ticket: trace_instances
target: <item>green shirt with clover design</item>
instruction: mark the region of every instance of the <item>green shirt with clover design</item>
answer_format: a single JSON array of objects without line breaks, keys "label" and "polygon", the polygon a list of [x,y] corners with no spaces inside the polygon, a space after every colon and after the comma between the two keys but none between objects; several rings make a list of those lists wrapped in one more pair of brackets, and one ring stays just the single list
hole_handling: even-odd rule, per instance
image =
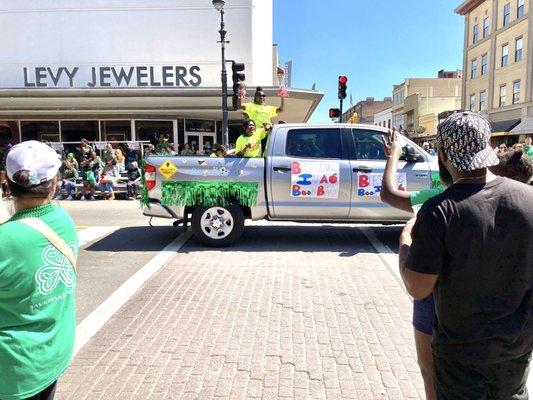
[{"label": "green shirt with clover design", "polygon": [[75,226],[69,214],[61,208],[49,204],[19,212],[0,227],[0,400],[14,400],[25,399],[39,393],[56,381],[69,365],[72,356],[76,326],[75,299],[76,273],[69,261],[43,236],[37,231],[19,222],[18,219],[35,217],[40,219],[50,226],[70,247],[77,255],[78,241]]}]

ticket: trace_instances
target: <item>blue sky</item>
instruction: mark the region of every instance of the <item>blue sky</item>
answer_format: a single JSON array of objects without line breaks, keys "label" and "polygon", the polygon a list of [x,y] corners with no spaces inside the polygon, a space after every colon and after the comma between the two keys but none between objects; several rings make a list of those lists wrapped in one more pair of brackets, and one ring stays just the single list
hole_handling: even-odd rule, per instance
[{"label": "blue sky", "polygon": [[337,79],[339,75],[348,75],[348,104],[351,91],[354,103],[369,96],[378,99],[391,95],[393,84],[401,83],[406,77],[435,77],[440,69],[453,70],[462,68],[462,54],[464,34],[464,21],[462,17],[452,12],[463,0],[375,0],[371,1],[355,0],[274,0],[274,42],[278,44],[281,64],[289,60],[293,61],[292,87],[310,89],[315,82],[316,89],[326,94],[310,122],[329,122],[327,111],[331,107],[338,107],[337,92]]}]

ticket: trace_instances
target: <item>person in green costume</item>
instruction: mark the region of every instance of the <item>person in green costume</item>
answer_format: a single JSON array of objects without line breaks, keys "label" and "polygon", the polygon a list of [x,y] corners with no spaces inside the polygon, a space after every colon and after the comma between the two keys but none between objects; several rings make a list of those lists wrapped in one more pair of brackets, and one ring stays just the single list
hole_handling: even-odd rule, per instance
[{"label": "person in green costume", "polygon": [[526,137],[524,144],[524,152],[533,162],[533,154],[532,137],[528,136],[529,137]]},{"label": "person in green costume", "polygon": [[[13,147],[6,160],[8,182],[14,198],[15,215],[0,226],[0,399],[5,400],[49,400],[53,399],[57,381],[70,364],[73,351],[76,324],[75,295],[76,281],[75,264],[78,242],[75,226],[68,212],[50,203],[56,187],[58,170],[61,164],[54,150],[39,141],[27,141]],[[39,225],[52,231],[46,236],[38,229]]]}]

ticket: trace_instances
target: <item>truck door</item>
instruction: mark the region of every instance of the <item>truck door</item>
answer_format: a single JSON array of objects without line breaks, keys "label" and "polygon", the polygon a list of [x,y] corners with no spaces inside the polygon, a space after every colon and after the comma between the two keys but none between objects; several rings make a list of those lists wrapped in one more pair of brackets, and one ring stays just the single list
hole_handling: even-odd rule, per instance
[{"label": "truck door", "polygon": [[[350,213],[350,219],[384,221],[398,219],[402,220],[409,217],[409,213],[393,208],[382,202],[380,198],[381,182],[386,162],[386,157],[383,150],[382,137],[385,133],[379,130],[360,128],[352,128],[352,135],[355,145],[355,159],[351,163],[353,173],[354,191]],[[398,164],[398,186],[404,190],[413,191],[430,188],[431,184],[429,166],[428,162],[407,162],[401,158]]]},{"label": "truck door", "polygon": [[268,166],[269,202],[272,218],[277,219],[327,220],[348,219],[352,187],[352,176],[349,159],[343,152],[343,141],[340,128],[318,127],[287,127],[276,132]]}]

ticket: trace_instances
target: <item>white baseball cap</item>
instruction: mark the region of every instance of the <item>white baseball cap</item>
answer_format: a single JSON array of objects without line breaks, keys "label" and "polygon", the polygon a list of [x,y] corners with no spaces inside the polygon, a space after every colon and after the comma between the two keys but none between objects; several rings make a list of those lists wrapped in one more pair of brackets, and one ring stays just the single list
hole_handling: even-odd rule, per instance
[{"label": "white baseball cap", "polygon": [[16,173],[24,170],[29,171],[29,186],[36,186],[42,183],[52,180],[57,174],[61,165],[61,162],[57,153],[49,146],[41,142],[32,140],[23,142],[14,146],[10,149],[6,158],[6,170],[8,178],[12,181],[14,181],[13,177]]}]

